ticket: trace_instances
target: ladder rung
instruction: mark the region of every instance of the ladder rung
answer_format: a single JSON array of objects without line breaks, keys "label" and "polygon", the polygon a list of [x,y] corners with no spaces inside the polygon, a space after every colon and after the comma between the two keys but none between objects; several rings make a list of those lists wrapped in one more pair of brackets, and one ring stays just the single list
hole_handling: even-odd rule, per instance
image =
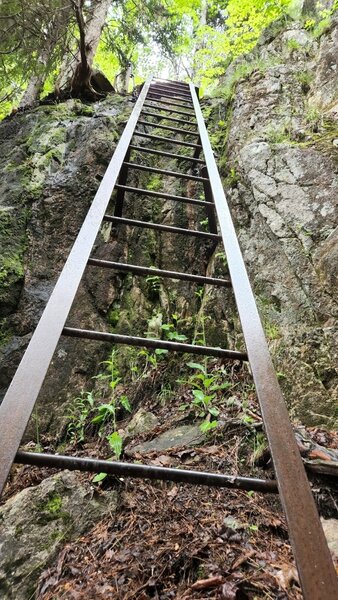
[{"label": "ladder rung", "polygon": [[177,97],[175,92],[171,92],[158,90],[158,91],[151,89],[149,89],[148,95],[147,97],[154,95],[168,100],[169,101],[174,100],[175,102],[177,101],[181,103],[182,102],[187,103],[183,105],[184,107],[188,104],[194,105],[193,104],[192,99],[190,95],[189,99],[185,99]]},{"label": "ladder rung", "polygon": [[172,144],[176,144],[184,146],[186,146],[194,148],[202,148],[200,144],[190,143],[192,142],[181,141],[171,138],[163,137],[152,134],[149,134],[144,132],[140,132],[136,130],[134,133],[134,136],[146,137],[147,138],[155,140],[160,140],[160,141]]},{"label": "ladder rung", "polygon": [[168,83],[162,82],[154,79],[149,88],[153,87],[166,88],[176,89],[180,89],[182,93],[189,94],[190,98],[191,97],[190,88],[188,84],[183,84],[183,87],[182,84]]},{"label": "ladder rung", "polygon": [[101,473],[101,472],[120,477],[131,477],[167,481],[173,481],[179,483],[187,483],[195,485],[206,485],[210,487],[237,489],[267,493],[278,493],[276,480],[267,480],[255,478],[251,478],[200,471],[162,467],[117,461],[111,461],[86,457],[70,456],[18,451],[15,458],[14,463],[33,465],[40,467],[48,467]]},{"label": "ladder rung", "polygon": [[163,151],[157,150],[143,146],[136,146],[131,144],[128,148],[142,152],[168,157],[170,158],[174,158],[178,160],[187,160],[196,163],[200,163],[205,164],[205,163],[204,159],[201,159],[193,157]]},{"label": "ladder rung", "polygon": [[196,122],[190,121],[185,121],[185,120],[167,116],[163,115],[159,113],[155,113],[147,111],[141,111],[144,116],[154,117],[160,119],[164,119],[168,121],[171,121],[184,124],[187,125],[196,125]]},{"label": "ladder rung", "polygon": [[201,232],[201,231],[175,227],[151,222],[125,218],[106,214],[104,217],[104,220],[132,226],[141,227],[162,231],[169,233],[175,233],[179,234],[190,235],[203,238],[210,239],[217,241],[221,241],[222,237],[219,235],[207,232]]},{"label": "ladder rung", "polygon": [[127,192],[136,193],[143,195],[150,196],[178,201],[185,203],[189,203],[200,206],[205,207],[214,207],[214,203],[203,200],[199,200],[182,196],[177,196],[163,192],[158,192],[141,188],[138,188],[126,185],[116,184],[114,188],[120,189]]},{"label": "ladder rung", "polygon": [[[188,89],[189,93],[190,92],[189,87],[180,87],[176,85],[170,86],[163,84],[156,83],[156,87],[159,86],[173,92],[177,92],[181,94],[186,94]],[[191,98],[191,94],[190,93],[190,98]]]},{"label": "ladder rung", "polygon": [[[157,98],[151,98],[148,93],[147,97],[147,101],[148,100],[161,103],[162,104],[167,104],[167,105],[180,107],[188,110],[192,112],[194,112],[193,109],[189,109],[189,107],[188,106],[173,102],[165,100],[160,100]],[[159,96],[158,93],[157,96]],[[159,97],[162,98],[162,96]]]},{"label": "ladder rung", "polygon": [[179,134],[186,135],[199,136],[199,134],[197,131],[193,132],[189,131],[190,130],[181,129],[164,125],[162,125],[158,123],[148,122],[150,121],[138,120],[138,125],[152,126],[153,127],[168,130]]},{"label": "ladder rung", "polygon": [[181,92],[174,89],[170,89],[167,87],[156,85],[157,86],[150,87],[150,93],[157,93],[165,97],[172,97],[177,100],[182,101],[190,102],[191,98],[191,94]]},{"label": "ladder rung", "polygon": [[188,116],[194,116],[194,113],[192,113],[189,111],[188,113],[181,111],[164,107],[162,107],[154,106],[153,104],[149,104],[145,102],[143,106],[146,107],[156,109],[167,112],[172,113]]},{"label": "ladder rung", "polygon": [[88,261],[88,265],[117,270],[125,272],[130,272],[141,275],[150,275],[155,276],[199,283],[205,285],[213,285],[223,287],[231,287],[231,281],[229,280],[203,276],[189,273],[185,273],[152,268],[129,264],[108,261],[94,258],[95,257],[90,257]]},{"label": "ladder rung", "polygon": [[179,81],[171,80],[164,79],[164,78],[157,77],[153,79],[155,82],[158,81],[163,81],[169,84],[177,85],[182,86],[186,86],[188,89],[189,87],[189,83]]},{"label": "ladder rung", "polygon": [[244,361],[247,361],[247,354],[243,352],[219,348],[182,343],[156,339],[116,334],[105,332],[68,327],[64,327],[62,334],[69,337],[81,338],[120,344],[157,349],[165,349],[170,351],[209,356],[212,356],[220,358]]},{"label": "ladder rung", "polygon": [[169,176],[177,177],[185,179],[203,182],[209,181],[208,179],[203,177],[191,175],[184,173],[166,170],[167,169],[161,169],[145,165],[141,165],[136,163],[128,162],[124,162],[123,165],[134,169],[152,172]]}]

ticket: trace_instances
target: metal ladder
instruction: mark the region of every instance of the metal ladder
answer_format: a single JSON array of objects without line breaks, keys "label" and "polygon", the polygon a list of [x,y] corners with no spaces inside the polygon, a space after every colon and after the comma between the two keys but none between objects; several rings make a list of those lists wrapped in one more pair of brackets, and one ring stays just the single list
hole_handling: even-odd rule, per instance
[{"label": "metal ladder", "polygon": [[[149,78],[144,84],[109,165],[58,280],[0,408],[0,494],[4,486],[12,463],[54,467],[142,478],[166,480],[192,484],[253,490],[265,493],[279,493],[285,514],[305,600],[337,600],[338,584],[332,561],[289,419],[287,410],[270,357],[264,333],[241,253],[201,110],[197,90],[192,84]],[[65,336],[180,352],[249,361],[252,372],[277,480],[267,480],[187,470],[58,455],[24,452],[18,449],[60,337]],[[203,284],[232,287],[243,331],[247,352],[153,339],[68,327],[66,321],[83,274],[88,265],[143,275],[153,275]],[[196,236],[216,243],[223,242],[231,280],[95,259],[90,254],[103,221],[152,229],[167,233]],[[128,192],[205,207],[210,232],[186,229],[123,217],[124,194]],[[196,199],[127,186],[128,172],[135,169],[201,182],[204,188],[205,200]],[[133,162],[131,156],[134,151],[187,161],[199,168],[199,175],[156,168]],[[193,156],[138,145],[134,140],[143,137],[166,147],[177,146],[191,148]],[[168,131],[171,137],[155,135],[136,128],[138,124]],[[111,195],[116,190],[115,210],[113,216],[106,213]],[[172,126],[150,121],[146,117],[173,122]],[[196,130],[185,129],[183,125],[197,125]],[[181,140],[182,136],[192,137],[194,141]]]}]

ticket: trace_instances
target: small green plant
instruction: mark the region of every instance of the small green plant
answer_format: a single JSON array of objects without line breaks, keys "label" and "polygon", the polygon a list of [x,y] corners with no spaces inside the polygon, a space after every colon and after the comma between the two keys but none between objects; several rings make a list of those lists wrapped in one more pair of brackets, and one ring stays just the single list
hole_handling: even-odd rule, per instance
[{"label": "small green plant", "polygon": [[[160,290],[161,282],[161,278],[157,275],[148,275],[145,280],[148,285],[149,289],[150,292],[154,295],[158,295],[158,294]],[[151,269],[156,268],[151,266]]]},{"label": "small green plant", "polygon": [[296,78],[297,80],[301,85],[303,92],[305,93],[309,91],[311,84],[313,80],[313,74],[309,71],[301,71],[296,74]]},{"label": "small green plant", "polygon": [[190,362],[186,365],[194,371],[183,383],[187,384],[191,391],[193,396],[191,403],[184,403],[179,407],[182,411],[192,406],[197,416],[204,419],[200,427],[204,432],[217,427],[217,420],[212,418],[216,418],[219,414],[219,410],[214,404],[217,397],[217,392],[228,389],[233,385],[228,382],[221,381],[220,375],[225,375],[221,367],[216,373],[208,372],[206,367],[200,363]]},{"label": "small green plant", "polygon": [[302,46],[301,45],[296,39],[292,38],[288,40],[287,39],[286,45],[287,47],[291,52],[295,50],[299,50]]},{"label": "small green plant", "polygon": [[110,400],[108,403],[100,404],[97,408],[97,415],[92,419],[92,423],[99,425],[100,433],[103,429],[103,427],[107,421],[111,422],[115,432],[116,428],[116,423],[117,411],[121,408],[131,413],[131,407],[127,396],[122,394],[117,394],[116,388],[122,379],[117,364],[116,350],[113,348],[110,358],[102,363],[106,369],[106,373],[101,373],[95,377],[96,379],[107,382],[109,383],[110,393]]},{"label": "small green plant", "polygon": [[291,142],[289,133],[285,124],[282,124],[278,126],[271,126],[271,125],[266,128],[265,133],[266,139],[271,143],[276,143]]},{"label": "small green plant", "polygon": [[322,118],[322,115],[318,109],[313,107],[310,107],[307,111],[305,116],[306,120],[306,122],[313,126],[313,125],[317,125],[321,122]]},{"label": "small green plant", "polygon": [[131,412],[131,407],[128,399],[126,395],[121,395],[118,399],[118,403],[115,399],[108,403],[100,404],[97,409],[97,415],[92,419],[92,423],[98,424],[101,429],[104,424],[108,421],[112,421],[114,429],[116,426],[116,412],[119,405],[129,412]]},{"label": "small green plant", "polygon": [[273,323],[266,321],[264,325],[265,332],[268,339],[272,341],[280,338],[281,336],[279,328],[275,323]]},{"label": "small green plant", "polygon": [[147,189],[153,191],[157,191],[161,190],[163,182],[161,176],[156,173],[151,175],[148,179],[147,185]]},{"label": "small green plant", "polygon": [[251,456],[251,461],[253,465],[257,464],[263,456],[265,453],[268,447],[267,440],[265,434],[262,432],[256,431],[254,432],[253,445],[253,452]]},{"label": "small green plant", "polygon": [[209,222],[207,218],[203,220],[202,220],[199,222],[201,227],[205,230],[205,228],[206,230]]},{"label": "small green plant", "polygon": [[69,421],[67,429],[67,433],[72,443],[80,443],[84,441],[85,431],[88,417],[94,407],[95,400],[92,392],[86,392],[82,391],[80,395],[74,399],[69,413],[67,417]]},{"label": "small green plant", "polygon": [[227,265],[227,258],[225,254],[226,253],[222,251],[215,253],[215,258],[219,260],[225,268]]},{"label": "small green plant", "polygon": [[[118,461],[121,456],[123,441],[120,435],[117,431],[115,431],[106,437],[109,444],[114,453],[114,456]],[[103,481],[107,477],[107,473],[99,472],[92,480],[93,483],[97,483]]]},{"label": "small green plant", "polygon": [[164,333],[167,340],[172,341],[184,342],[188,339],[187,338],[184,334],[179,334],[175,328],[175,324],[172,323],[162,324],[161,328]]},{"label": "small green plant", "polygon": [[225,183],[226,187],[235,187],[240,179],[238,173],[237,175],[236,171],[234,167],[231,167],[228,175],[225,180]]}]

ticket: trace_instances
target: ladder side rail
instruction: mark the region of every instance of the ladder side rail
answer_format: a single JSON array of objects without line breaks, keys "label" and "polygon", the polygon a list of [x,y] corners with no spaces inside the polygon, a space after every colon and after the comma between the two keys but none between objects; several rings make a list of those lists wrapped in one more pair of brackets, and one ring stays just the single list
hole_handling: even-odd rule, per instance
[{"label": "ladder side rail", "polygon": [[150,86],[152,76],[150,76],[144,85],[99,187],[66,262],[19,366],[0,407],[0,495],[3,488],[43,382],[72,304],[109,202]]},{"label": "ladder side rail", "polygon": [[240,248],[221,180],[211,146],[198,98],[194,86],[190,85],[205,160],[207,167],[229,269],[248,354],[273,462],[281,500],[288,523],[289,534],[295,557],[305,600],[336,600],[338,596],[338,582],[330,554],[292,428],[287,409],[273,366],[264,332]]}]

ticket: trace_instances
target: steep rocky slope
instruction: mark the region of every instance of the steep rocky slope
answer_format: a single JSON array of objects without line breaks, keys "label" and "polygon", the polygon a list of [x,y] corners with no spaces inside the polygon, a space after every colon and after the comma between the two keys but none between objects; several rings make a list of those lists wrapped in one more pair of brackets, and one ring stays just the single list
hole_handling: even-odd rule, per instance
[{"label": "steep rocky slope", "polygon": [[338,390],[337,270],[338,126],[338,51],[338,23],[334,20],[328,31],[318,41],[299,24],[275,24],[266,34],[253,55],[230,66],[223,82],[223,88],[213,106],[213,121],[220,124],[214,129],[229,199],[247,265],[266,327],[266,331],[292,415],[307,423],[325,423],[331,425],[335,422]]}]

